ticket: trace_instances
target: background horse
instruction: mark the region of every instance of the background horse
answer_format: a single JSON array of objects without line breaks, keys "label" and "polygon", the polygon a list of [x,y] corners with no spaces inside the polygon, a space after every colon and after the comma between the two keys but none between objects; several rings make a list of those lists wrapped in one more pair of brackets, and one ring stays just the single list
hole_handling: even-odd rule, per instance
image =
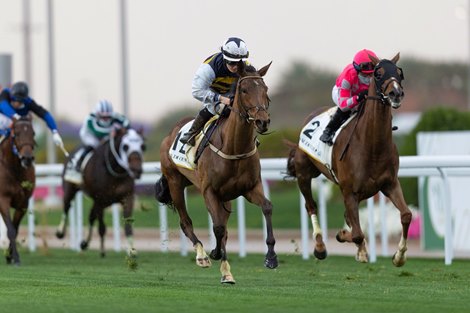
[{"label": "background horse", "polygon": [[[131,217],[133,212],[134,198],[134,179],[139,179],[142,173],[143,153],[145,145],[141,134],[132,129],[127,130],[122,128],[96,148],[83,170],[83,184],[79,186],[63,179],[66,166],[62,175],[64,192],[63,203],[64,214],[56,233],[57,238],[63,238],[65,234],[67,217],[71,202],[78,191],[82,190],[94,200],[89,216],[89,230],[87,238],[81,242],[81,249],[86,250],[91,240],[93,225],[98,218],[101,242],[100,247],[101,255],[105,257],[104,239],[106,228],[103,218],[105,208],[115,203],[120,203],[123,208],[123,214],[125,233],[129,245],[128,250],[129,255],[135,255],[132,237],[133,233]],[[65,161],[65,165],[74,156],[72,155]]]},{"label": "background horse", "polygon": [[[408,230],[412,215],[404,199],[401,187],[397,175],[399,164],[399,158],[397,149],[392,139],[392,119],[391,108],[398,109],[404,95],[401,83],[403,76],[402,70],[396,64],[399,58],[398,54],[391,60],[380,60],[370,57],[375,67],[374,77],[371,81],[366,102],[360,108],[355,120],[348,124],[338,136],[334,145],[332,153],[332,169],[335,174],[337,182],[325,166],[309,156],[293,144],[288,160],[288,174],[297,178],[299,188],[306,201],[306,209],[312,221],[315,244],[314,255],[320,259],[325,258],[327,254],[317,216],[317,205],[312,196],[311,185],[311,179],[321,174],[338,184],[343,195],[345,207],[345,219],[352,231],[340,230],[336,237],[339,242],[354,242],[358,247],[356,259],[362,262],[368,262],[368,255],[364,235],[360,227],[358,209],[359,202],[372,196],[380,191],[386,195],[401,212],[402,235],[397,250],[393,258],[393,265],[402,266],[406,262],[407,238]],[[305,125],[317,115],[315,111],[307,119]]]},{"label": "background horse", "polygon": [[266,221],[267,229],[267,237],[266,242],[268,249],[265,259],[265,266],[269,268],[276,268],[278,263],[274,248],[275,240],[273,234],[271,218],[272,212],[272,204],[264,195],[260,171],[260,163],[256,140],[256,132],[263,134],[268,130],[270,121],[268,112],[269,100],[267,93],[268,89],[262,78],[268,71],[270,64],[257,71],[247,72],[243,63],[238,70],[239,78],[236,87],[235,95],[230,115],[226,118],[220,118],[218,126],[210,139],[210,149],[205,149],[200,157],[195,170],[179,167],[175,165],[169,154],[170,149],[187,149],[179,140],[181,133],[181,127],[191,119],[185,119],[179,122],[167,137],[162,142],[160,150],[162,177],[156,185],[157,198],[160,202],[173,205],[179,214],[181,229],[193,244],[196,252],[196,265],[207,268],[211,264],[201,242],[194,233],[191,219],[186,209],[184,194],[185,187],[193,184],[198,188],[204,197],[205,203],[213,222],[213,229],[216,239],[216,246],[209,255],[213,260],[221,260],[220,270],[222,275],[221,283],[235,283],[226,255],[227,224],[231,211],[231,200],[243,195],[248,201],[261,207]]},{"label": "background horse", "polygon": [[[0,170],[0,212],[7,228],[7,233],[9,241],[9,247],[5,255],[8,265],[13,261],[15,265],[19,265],[20,261],[16,243],[19,225],[28,207],[28,202],[33,192],[35,185],[34,150],[35,144],[34,135],[35,135],[30,116],[23,117],[18,120],[14,119],[10,135],[1,143]],[[12,221],[10,215],[10,208],[14,209],[14,216]]]}]

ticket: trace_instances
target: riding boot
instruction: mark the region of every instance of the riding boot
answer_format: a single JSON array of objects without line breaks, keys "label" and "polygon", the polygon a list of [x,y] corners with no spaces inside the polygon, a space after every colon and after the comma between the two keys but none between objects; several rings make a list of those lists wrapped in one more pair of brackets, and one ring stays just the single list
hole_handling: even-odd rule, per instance
[{"label": "riding boot", "polygon": [[195,145],[195,138],[198,133],[202,130],[204,126],[210,118],[214,117],[213,116],[207,109],[207,108],[202,109],[195,118],[191,127],[188,132],[183,135],[180,139],[181,142],[193,146]]},{"label": "riding boot", "polygon": [[333,143],[333,139],[336,132],[345,120],[350,116],[350,112],[344,112],[339,108],[337,108],[336,112],[335,112],[330,121],[325,128],[323,133],[320,138],[321,141],[326,143],[331,146]]}]

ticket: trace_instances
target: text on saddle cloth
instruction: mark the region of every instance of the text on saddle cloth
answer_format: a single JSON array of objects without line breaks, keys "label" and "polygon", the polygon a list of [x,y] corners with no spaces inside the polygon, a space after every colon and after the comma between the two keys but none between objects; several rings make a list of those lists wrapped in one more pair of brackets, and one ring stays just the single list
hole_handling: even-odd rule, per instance
[{"label": "text on saddle cloth", "polygon": [[[314,159],[325,165],[331,171],[332,150],[334,146],[330,146],[319,140],[319,139],[337,108],[333,107],[323,113],[315,117],[304,127],[300,133],[299,144],[299,148]],[[353,119],[356,114],[352,114],[341,126],[336,132],[333,140],[333,144],[335,142],[337,137],[345,126]]]},{"label": "text on saddle cloth", "polygon": [[188,132],[194,120],[192,120],[187,123],[181,128],[172,145],[169,151],[169,156],[177,166],[193,170],[196,168],[195,160],[196,156],[196,152],[200,144],[204,134],[212,123],[220,116],[216,115],[205,124],[204,128],[196,137],[196,143],[194,147],[183,143],[179,140],[182,135]]}]

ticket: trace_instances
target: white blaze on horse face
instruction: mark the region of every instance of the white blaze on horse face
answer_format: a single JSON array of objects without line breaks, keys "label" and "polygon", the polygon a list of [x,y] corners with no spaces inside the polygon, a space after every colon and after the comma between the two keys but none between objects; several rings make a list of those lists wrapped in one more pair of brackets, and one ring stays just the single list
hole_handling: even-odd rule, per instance
[{"label": "white blaze on horse face", "polygon": [[[401,103],[402,97],[399,97],[398,102],[395,102],[393,98],[392,100],[389,96],[388,98],[388,102],[389,101],[392,108],[397,109],[401,106]],[[401,86],[400,85],[397,81],[393,81],[392,84],[393,89],[396,90],[401,90]]]},{"label": "white blaze on horse face", "polygon": [[[142,158],[143,154],[142,147],[144,142],[141,136],[133,129],[129,129],[126,134],[122,138],[121,143],[119,147],[119,161],[120,165],[124,167],[125,169],[129,169],[128,158],[134,152],[139,154]],[[126,151],[123,147],[127,146]]]}]

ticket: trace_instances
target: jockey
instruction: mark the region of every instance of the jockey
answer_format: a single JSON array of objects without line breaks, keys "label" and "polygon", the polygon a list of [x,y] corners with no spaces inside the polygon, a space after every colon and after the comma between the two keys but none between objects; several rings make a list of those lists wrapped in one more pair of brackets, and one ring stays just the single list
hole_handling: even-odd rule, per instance
[{"label": "jockey", "polygon": [[113,107],[110,101],[104,100],[100,100],[96,105],[95,110],[87,116],[82,125],[79,132],[80,138],[83,146],[78,150],[76,152],[70,161],[66,175],[64,178],[72,183],[81,184],[82,180],[81,172],[81,165],[85,156],[91,151],[95,149],[99,144],[111,134],[113,130],[121,128],[129,128],[130,126],[129,120],[123,115],[113,112]]},{"label": "jockey", "polygon": [[221,114],[225,106],[230,105],[233,98],[231,87],[239,76],[237,73],[239,62],[244,62],[248,65],[247,59],[249,55],[246,44],[242,39],[235,37],[229,37],[223,44],[220,49],[221,51],[208,57],[198,69],[193,79],[192,86],[192,96],[203,103],[204,108],[197,114],[193,123],[189,131],[180,138],[180,142],[194,146],[195,144],[195,137],[202,129],[207,121],[216,114]]},{"label": "jockey", "polygon": [[332,97],[335,104],[339,107],[335,112],[320,138],[321,141],[326,143],[331,146],[333,143],[332,141],[336,132],[343,122],[350,116],[351,112],[355,110],[356,106],[366,99],[368,92],[369,86],[374,70],[374,66],[369,57],[369,55],[377,58],[376,54],[370,50],[364,49],[356,53],[352,63],[347,65],[337,79],[332,91]]},{"label": "jockey", "polygon": [[56,123],[50,112],[35,102],[35,100],[29,97],[29,90],[28,85],[24,82],[16,82],[10,89],[6,88],[1,91],[0,96],[0,135],[4,138],[9,133],[12,122],[12,119],[18,119],[23,116],[27,116],[31,111],[44,120],[48,127],[52,133],[52,138],[55,145],[59,147],[63,146],[63,141],[58,131]]}]

